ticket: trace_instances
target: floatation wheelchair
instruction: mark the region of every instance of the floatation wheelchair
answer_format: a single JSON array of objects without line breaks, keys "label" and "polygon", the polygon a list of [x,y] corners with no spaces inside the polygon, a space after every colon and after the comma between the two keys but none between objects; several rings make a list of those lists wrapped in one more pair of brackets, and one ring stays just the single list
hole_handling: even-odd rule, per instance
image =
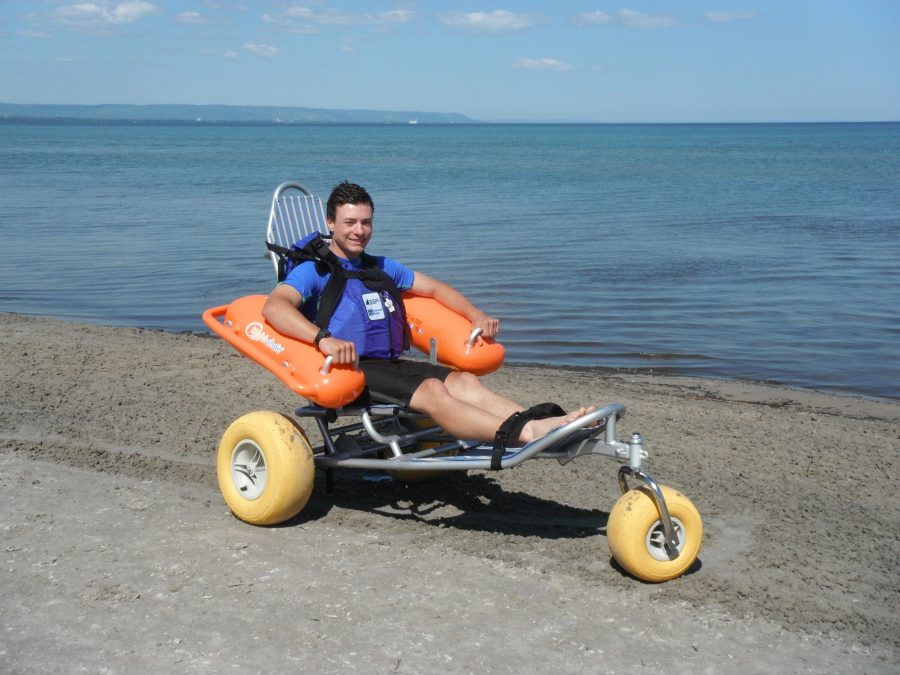
[{"label": "floatation wheelchair", "polygon": [[[626,408],[617,402],[599,408],[523,446],[513,448],[452,438],[431,420],[414,410],[388,402],[368,401],[359,405],[365,386],[365,376],[352,365],[335,365],[313,346],[278,333],[261,315],[265,295],[251,295],[205,311],[202,318],[208,327],[242,353],[279,377],[288,387],[312,403],[295,409],[293,417],[270,411],[251,412],[235,420],[224,433],[217,451],[218,485],[230,510],[241,520],[260,526],[280,524],[299,514],[310,498],[316,469],[325,470],[327,492],[333,492],[333,470],[344,469],[381,471],[406,482],[424,481],[446,471],[509,470],[530,459],[552,459],[564,464],[584,455],[600,455],[619,461],[618,481],[623,494],[611,510],[606,526],[610,553],[623,569],[643,581],[660,582],[680,576],[692,566],[702,546],[703,520],[691,500],[675,490],[659,484],[641,467],[647,456],[641,435],[633,432],[625,442],[618,439],[616,425]],[[497,370],[504,358],[503,345],[479,335],[467,320],[432,299],[403,294],[412,346],[428,355],[429,360],[481,375]],[[297,182],[279,184],[273,196],[266,236],[266,243],[285,248],[316,231],[328,234],[322,200]],[[325,442],[314,449],[299,420],[312,420]],[[268,250],[278,280],[283,279],[283,258]],[[350,417],[355,422],[338,426],[336,421]]]}]

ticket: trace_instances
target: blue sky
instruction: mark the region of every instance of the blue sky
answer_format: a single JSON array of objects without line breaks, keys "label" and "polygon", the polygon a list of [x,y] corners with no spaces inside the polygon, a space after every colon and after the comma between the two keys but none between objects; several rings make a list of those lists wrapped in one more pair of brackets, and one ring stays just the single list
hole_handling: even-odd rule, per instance
[{"label": "blue sky", "polygon": [[900,0],[747,0],[506,2],[433,0],[352,2],[347,0],[234,2],[227,0],[1,0],[0,5],[0,101],[14,103],[174,103],[299,106],[327,108],[458,112],[480,120],[573,120],[613,122],[900,120]]}]

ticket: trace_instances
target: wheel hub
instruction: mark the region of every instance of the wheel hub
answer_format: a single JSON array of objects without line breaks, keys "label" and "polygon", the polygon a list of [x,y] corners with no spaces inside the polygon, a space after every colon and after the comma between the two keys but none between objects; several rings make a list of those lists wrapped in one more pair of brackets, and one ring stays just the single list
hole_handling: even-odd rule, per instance
[{"label": "wheel hub", "polygon": [[[667,551],[665,533],[663,525],[661,521],[657,520],[649,530],[646,539],[646,545],[648,553],[655,559],[661,561],[668,561],[674,559]],[[674,533],[677,553],[679,556],[684,547],[684,527],[682,522],[675,517],[671,517],[672,524]]]},{"label": "wheel hub", "polygon": [[231,476],[234,485],[244,498],[251,501],[259,498],[265,488],[267,480],[267,469],[264,455],[259,445],[248,438],[237,443],[232,454],[231,463]]}]

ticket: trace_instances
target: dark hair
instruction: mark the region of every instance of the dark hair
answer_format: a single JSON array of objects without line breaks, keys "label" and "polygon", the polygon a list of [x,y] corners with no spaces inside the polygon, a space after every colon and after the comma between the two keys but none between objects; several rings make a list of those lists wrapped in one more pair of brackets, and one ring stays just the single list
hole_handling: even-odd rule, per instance
[{"label": "dark hair", "polygon": [[326,205],[326,216],[328,220],[334,221],[337,207],[346,204],[369,204],[374,214],[374,203],[371,197],[364,188],[356,184],[344,181],[334,187]]}]

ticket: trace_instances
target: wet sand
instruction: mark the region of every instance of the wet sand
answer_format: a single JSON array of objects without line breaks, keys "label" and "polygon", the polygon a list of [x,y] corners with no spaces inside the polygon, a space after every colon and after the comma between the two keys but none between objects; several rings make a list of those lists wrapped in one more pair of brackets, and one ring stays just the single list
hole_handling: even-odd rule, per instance
[{"label": "wet sand", "polygon": [[707,528],[698,566],[680,579],[657,585],[643,584],[611,564],[605,537],[605,520],[618,495],[615,462],[595,456],[564,465],[534,460],[508,472],[454,474],[417,487],[358,472],[336,475],[336,494],[328,495],[320,477],[308,507],[294,521],[276,528],[254,528],[231,517],[215,486],[214,456],[219,437],[232,419],[252,410],[290,411],[302,402],[272,376],[215,338],[76,324],[4,314],[0,323],[0,495],[1,671],[6,672],[281,672],[635,672],[897,672],[900,641],[900,584],[895,566],[900,553],[900,404],[814,393],[752,383],[508,366],[487,378],[492,387],[528,405],[551,399],[565,406],[620,401],[628,407],[619,435],[642,431],[650,456],[645,468],[661,482],[679,489],[695,502]]}]

